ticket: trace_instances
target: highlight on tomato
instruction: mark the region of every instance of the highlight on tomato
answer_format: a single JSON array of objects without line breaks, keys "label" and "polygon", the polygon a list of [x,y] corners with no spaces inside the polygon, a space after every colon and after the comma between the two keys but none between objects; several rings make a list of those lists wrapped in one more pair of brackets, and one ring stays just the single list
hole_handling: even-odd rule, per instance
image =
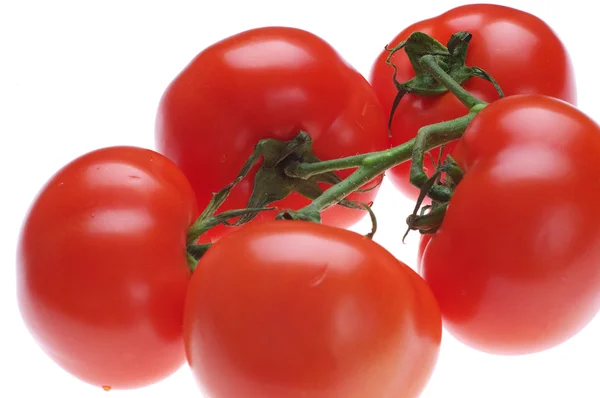
[{"label": "highlight on tomato", "polygon": [[[535,16],[515,8],[490,4],[471,4],[454,8],[442,14],[410,25],[391,40],[388,47],[393,47],[405,40],[414,32],[422,32],[445,44],[455,32],[467,32],[472,34],[466,55],[466,66],[481,68],[498,83],[505,96],[520,94],[542,94],[561,99],[575,105],[577,100],[575,78],[572,63],[567,50],[560,39],[547,23]],[[425,95],[405,94],[394,113],[390,129],[392,146],[399,145],[415,137],[420,127],[456,118],[464,115],[464,107],[453,94],[446,92],[445,94]],[[369,79],[387,115],[390,115],[394,101],[398,91],[393,81],[394,68],[385,63],[390,51],[382,50],[372,66]],[[409,182],[410,162],[406,162],[391,169],[386,175],[397,189],[408,198],[416,200],[420,192]],[[482,78],[471,77],[463,85],[472,95],[490,103],[500,98],[494,85]],[[397,51],[390,60],[397,68],[397,79],[401,84],[415,78],[415,70],[406,54]],[[434,170],[433,160],[439,159],[439,148],[431,151],[432,157],[425,160],[425,165],[430,175]],[[455,142],[445,146],[443,154],[452,154]]]},{"label": "highlight on tomato", "polygon": [[191,280],[185,305],[184,336],[188,362],[203,394],[212,398],[259,397],[301,398],[309,395],[315,398],[418,397],[432,374],[438,355],[441,339],[441,318],[438,306],[429,288],[415,272],[369,238],[347,230],[310,222],[277,220],[248,224],[216,242],[200,260]]},{"label": "highlight on tomato", "polygon": [[17,268],[17,284],[18,302],[23,321],[43,351],[56,363],[72,375],[87,383],[107,389],[129,389],[147,386],[166,378],[185,363],[182,325],[184,300],[190,275],[186,257],[186,233],[197,212],[194,193],[183,173],[167,158],[150,150],[133,147],[109,147],[87,153],[70,162],[52,176],[38,194],[26,215],[18,241]]},{"label": "highlight on tomato", "polygon": [[[161,99],[156,116],[155,140],[157,150],[178,165],[192,183],[200,209],[204,208],[215,192],[232,182],[261,139],[271,138],[288,141],[304,130],[311,136],[314,155],[321,160],[333,159],[387,148],[387,118],[372,88],[365,78],[348,64],[328,43],[316,35],[300,29],[287,27],[264,27],[250,30],[225,38],[200,52],[167,87]],[[351,226],[365,216],[366,211],[335,205],[321,215],[324,224],[345,228]],[[245,180],[233,189],[222,210],[257,206],[246,206],[252,193],[256,172],[255,167]],[[296,191],[272,204],[278,208],[295,210],[307,205],[311,202]],[[368,203],[373,202],[378,191],[377,180],[364,186],[370,191],[350,195],[348,199]],[[216,240],[227,231],[219,226],[208,233]],[[275,212],[257,214],[256,220],[273,219]],[[351,169],[336,173],[343,178],[350,174]],[[330,186],[321,182],[322,189]]]},{"label": "highlight on tomato", "polygon": [[554,347],[573,337],[593,319],[600,309],[600,210],[597,197],[600,190],[600,128],[597,123],[573,106],[561,100],[542,95],[516,95],[491,103],[474,118],[456,147],[455,159],[466,173],[453,194],[440,228],[429,239],[422,256],[421,273],[439,302],[445,326],[457,339],[474,348],[490,353],[513,355],[534,353]]}]

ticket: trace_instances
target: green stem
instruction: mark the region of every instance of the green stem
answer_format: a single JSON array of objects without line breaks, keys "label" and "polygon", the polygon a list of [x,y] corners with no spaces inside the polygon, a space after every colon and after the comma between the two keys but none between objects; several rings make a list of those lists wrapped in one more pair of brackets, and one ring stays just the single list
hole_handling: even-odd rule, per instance
[{"label": "green stem", "polygon": [[[412,158],[415,147],[416,138],[396,147],[387,150],[364,155],[361,164],[357,170],[347,178],[327,190],[306,207],[294,212],[288,210],[288,213],[295,213],[295,218],[314,219],[315,215],[330,207],[335,205],[347,196],[389,169]],[[453,120],[423,127],[419,132],[425,131],[424,138],[420,145],[420,150],[427,151],[460,138],[477,110],[466,116]],[[279,216],[285,218],[285,213]]]},{"label": "green stem", "polygon": [[[468,125],[483,106],[479,105],[474,107],[474,110],[459,118],[445,122],[426,126],[420,129],[414,142],[410,172],[410,181],[416,188],[421,188],[429,178],[424,170],[424,158],[425,153],[432,148],[432,144],[434,145],[441,140],[448,142],[455,138],[451,137],[460,137]],[[432,198],[442,201],[448,200],[449,198],[438,198],[436,197],[447,193],[447,187],[437,185],[432,187],[430,194]]]},{"label": "green stem", "polygon": [[[487,103],[475,97],[467,91],[439,66],[436,59],[433,55],[423,55],[419,61],[422,68],[444,86],[466,106],[470,109],[469,113],[463,117],[453,120],[423,127],[419,131],[415,145],[411,173],[411,182],[419,188],[427,178],[423,170],[423,156],[426,151],[440,145],[436,145],[428,149],[425,141],[429,140],[433,136],[449,134],[455,137],[457,133],[462,133],[472,119]],[[294,163],[285,168],[285,172],[289,177],[306,179],[318,174],[351,168],[361,167],[365,161],[369,162],[369,158],[378,162],[387,157],[398,158],[398,164],[410,159],[404,159],[402,155],[408,146],[412,144],[412,140],[400,146],[386,151],[364,154],[326,161],[311,163]],[[448,190],[442,186],[435,186],[430,194],[433,199],[440,200],[447,200]],[[385,162],[381,166],[382,172],[393,166],[385,167],[389,164]],[[436,141],[440,139],[444,141],[444,137],[436,137]]]},{"label": "green stem", "polygon": [[372,154],[368,153],[348,157],[312,163],[301,163],[297,162],[291,163],[284,170],[286,175],[293,178],[307,179],[311,177],[329,172],[352,168],[361,166],[364,159]]},{"label": "green stem", "polygon": [[370,206],[366,204],[363,204],[364,209],[369,213],[370,218],[372,226],[371,231],[365,236],[369,238],[369,239],[373,239],[374,236],[377,231],[378,227],[378,224],[376,215]]},{"label": "green stem", "polygon": [[437,81],[443,85],[459,99],[467,108],[471,109],[477,105],[486,105],[487,103],[475,97],[466,90],[447,73],[443,69],[438,63],[436,59],[433,55],[425,55],[420,58],[419,62],[421,67]]},{"label": "green stem", "polygon": [[363,159],[360,167],[346,179],[331,187],[309,205],[302,210],[306,209],[306,213],[315,212],[320,212],[338,203],[348,195],[357,190],[362,186],[369,182],[388,169],[394,166],[410,159],[414,142],[414,139],[392,149],[379,152],[372,153]]}]

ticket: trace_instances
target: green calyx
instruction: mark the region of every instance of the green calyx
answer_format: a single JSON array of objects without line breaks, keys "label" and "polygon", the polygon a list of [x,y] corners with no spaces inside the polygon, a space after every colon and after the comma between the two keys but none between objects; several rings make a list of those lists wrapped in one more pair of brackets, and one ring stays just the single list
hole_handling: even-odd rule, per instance
[{"label": "green calyx", "polygon": [[[295,172],[300,165],[322,163],[312,152],[312,139],[306,132],[300,131],[294,138],[288,141],[281,141],[274,139],[264,139],[256,146],[254,154],[248,161],[245,168],[249,170],[259,157],[263,157],[263,162],[256,174],[254,181],[253,191],[247,203],[247,208],[260,208],[285,198],[293,192],[297,193],[311,200],[315,200],[324,192],[320,184],[335,185],[343,180],[333,171],[316,173],[309,176],[301,175]],[[366,204],[347,200],[337,203],[342,206],[364,211]],[[249,213],[237,221],[242,224],[251,220],[256,214]],[[320,222],[320,214],[314,214],[306,220]],[[281,216],[280,218],[289,218]]]},{"label": "green calyx", "polygon": [[[473,35],[468,32],[458,32],[452,35],[445,46],[430,36],[420,32],[414,32],[404,41],[392,48],[385,47],[390,52],[385,62],[394,68],[393,81],[398,91],[393,104],[389,121],[389,127],[391,127],[393,116],[403,97],[407,94],[411,94],[423,96],[435,96],[448,92],[448,88],[437,79],[423,66],[421,59],[426,56],[430,56],[436,65],[457,84],[462,85],[473,77],[485,79],[494,85],[500,97],[504,95],[498,83],[484,70],[476,66],[466,66],[467,50]],[[405,52],[415,72],[415,77],[402,83],[397,80],[397,66],[391,61],[394,54],[401,50]]]},{"label": "green calyx", "polygon": [[[195,269],[198,261],[212,245],[197,243],[200,236],[218,225],[239,226],[249,222],[262,212],[276,209],[267,205],[284,199],[294,191],[313,201],[324,193],[321,183],[333,186],[343,181],[334,171],[316,171],[308,175],[299,173],[302,165],[323,163],[312,153],[312,139],[306,132],[301,131],[289,141],[282,141],[275,139],[266,139],[259,141],[251,155],[245,163],[234,181],[216,194],[200,216],[187,231],[187,256],[190,269]],[[232,189],[248,175],[262,157],[262,162],[254,178],[253,190],[245,208],[216,213],[218,209],[226,200]],[[374,229],[367,236],[372,237],[376,229],[376,220],[369,204],[343,199],[337,205],[370,213]],[[321,221],[319,212],[304,214],[284,211],[277,215],[276,219],[293,219],[317,222]],[[374,189],[380,183],[369,189]]]}]

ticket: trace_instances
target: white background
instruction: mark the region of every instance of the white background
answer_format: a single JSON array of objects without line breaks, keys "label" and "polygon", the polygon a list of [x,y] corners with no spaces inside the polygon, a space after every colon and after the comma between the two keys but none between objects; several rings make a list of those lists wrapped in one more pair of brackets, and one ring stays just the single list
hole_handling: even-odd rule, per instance
[{"label": "white background", "polygon": [[[43,1],[3,0],[0,4],[0,257],[0,388],[2,397],[106,397],[106,392],[78,381],[53,364],[38,348],[22,324],[15,300],[15,252],[17,232],[27,209],[38,190],[53,173],[75,157],[99,147],[124,144],[153,148],[153,128],[156,106],[164,88],[197,52],[216,41],[246,29],[268,25],[286,25],[306,29],[326,39],[360,72],[367,75],[373,61],[386,43],[405,27],[415,21],[434,16],[464,2],[460,1],[343,1],[249,1],[237,3],[225,1]],[[441,353],[435,373],[422,397],[496,398],[549,397],[600,398],[599,364],[600,352],[600,323],[597,319],[569,342],[547,352],[523,357],[495,357],[470,350],[445,334]],[[550,24],[567,45],[576,68],[580,108],[600,121],[597,93],[600,88],[597,71],[598,22],[591,1],[536,1],[515,0],[496,2],[531,12]],[[411,210],[410,204],[385,182],[374,209],[379,215],[380,230],[375,239],[408,264],[414,266],[417,238],[415,233],[402,245],[405,217]],[[108,393],[115,397],[200,397],[189,371],[185,366],[165,382],[140,390]],[[368,231],[366,219],[355,230]]]}]

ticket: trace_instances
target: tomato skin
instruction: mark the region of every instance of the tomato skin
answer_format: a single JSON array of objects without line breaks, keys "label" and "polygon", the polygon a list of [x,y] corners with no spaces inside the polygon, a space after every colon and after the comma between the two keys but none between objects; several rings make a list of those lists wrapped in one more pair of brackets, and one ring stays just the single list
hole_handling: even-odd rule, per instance
[{"label": "tomato skin", "polygon": [[430,377],[437,359],[441,337],[441,318],[437,304],[425,282],[413,271],[371,240],[350,231],[302,221],[268,221],[247,225],[218,241],[201,260],[191,280],[185,307],[184,327],[188,362],[204,394],[213,398],[238,397],[266,397],[297,398],[309,395],[316,398],[352,397],[417,397]]},{"label": "tomato skin", "polygon": [[[595,138],[596,123],[572,106],[568,106],[564,102],[539,95],[517,95],[503,99],[501,106],[487,106],[474,118],[457,144],[454,152],[456,160],[463,170],[470,170],[478,161],[496,158],[508,148],[519,147],[540,147],[570,153],[579,156],[579,150],[582,156],[589,156],[588,152],[594,148],[581,147],[589,137]],[[482,132],[495,124],[500,125],[496,127],[494,133],[487,134]]]},{"label": "tomato skin", "polygon": [[[201,51],[168,86],[161,100],[157,114],[155,135],[157,150],[173,160],[186,174],[195,190],[199,207],[203,208],[217,191],[232,182],[259,140],[267,138],[290,140],[302,129],[311,134],[315,156],[324,160],[387,149],[387,119],[374,92],[366,79],[345,62],[333,48],[319,37],[300,29],[281,27],[267,27],[250,30],[227,38]],[[323,213],[323,223],[344,228],[352,225],[367,214],[363,211],[334,206]],[[255,170],[234,189],[222,209],[244,208],[252,191]],[[281,209],[298,209],[309,204],[308,200],[295,193],[273,205]],[[349,198],[367,203],[373,201],[377,193],[378,187],[371,192],[353,194]],[[225,233],[225,227],[211,230],[212,236],[219,237]],[[273,218],[276,212],[264,212],[256,220]],[[343,177],[351,174],[349,170],[338,174]]]},{"label": "tomato skin", "polygon": [[590,322],[600,308],[600,232],[597,221],[600,217],[596,194],[599,190],[600,126],[574,107],[559,100],[537,95],[511,97],[492,103],[475,118],[457,147],[458,159],[466,168],[466,173],[453,195],[441,227],[429,242],[423,256],[421,273],[432,289],[440,305],[445,326],[456,338],[477,349],[497,354],[527,354],[551,348],[571,338]]},{"label": "tomato skin", "polygon": [[[561,99],[575,105],[577,100],[576,85],[573,67],[568,52],[559,38],[547,24],[533,15],[510,7],[488,4],[475,4],[457,7],[438,16],[415,23],[402,31],[390,42],[390,46],[395,46],[415,31],[423,32],[445,44],[452,34],[459,31],[467,31],[473,34],[467,56],[467,65],[483,68],[497,80],[506,96],[521,94],[542,94]],[[405,95],[396,111],[391,129],[392,134],[391,145],[395,146],[414,138],[421,127],[463,116],[467,110],[450,92],[436,97],[424,97],[413,95]],[[389,53],[383,50],[372,67],[369,79],[381,102],[385,112],[389,115],[397,91],[392,81],[393,68],[384,63]],[[390,170],[387,174],[395,187],[407,197],[416,201],[419,191],[409,183],[410,162],[406,162]],[[470,93],[483,100],[490,102],[500,99],[492,84],[482,79],[472,78],[463,85]],[[397,52],[392,59],[398,69],[398,82],[409,81],[415,74],[405,53]],[[424,165],[431,173],[434,169],[430,158],[426,156]],[[452,154],[456,143],[449,143],[443,152]],[[434,159],[439,157],[439,149],[431,151]]]},{"label": "tomato skin", "polygon": [[89,384],[120,389],[143,387],[165,378],[185,363],[182,323],[185,294],[190,275],[186,261],[185,242],[187,230],[197,212],[193,191],[184,176],[173,163],[161,155],[150,150],[132,147],[109,147],[88,153],[67,164],[52,177],[39,193],[25,218],[19,239],[17,261],[17,281],[18,303],[24,322],[44,352],[70,374]]}]

